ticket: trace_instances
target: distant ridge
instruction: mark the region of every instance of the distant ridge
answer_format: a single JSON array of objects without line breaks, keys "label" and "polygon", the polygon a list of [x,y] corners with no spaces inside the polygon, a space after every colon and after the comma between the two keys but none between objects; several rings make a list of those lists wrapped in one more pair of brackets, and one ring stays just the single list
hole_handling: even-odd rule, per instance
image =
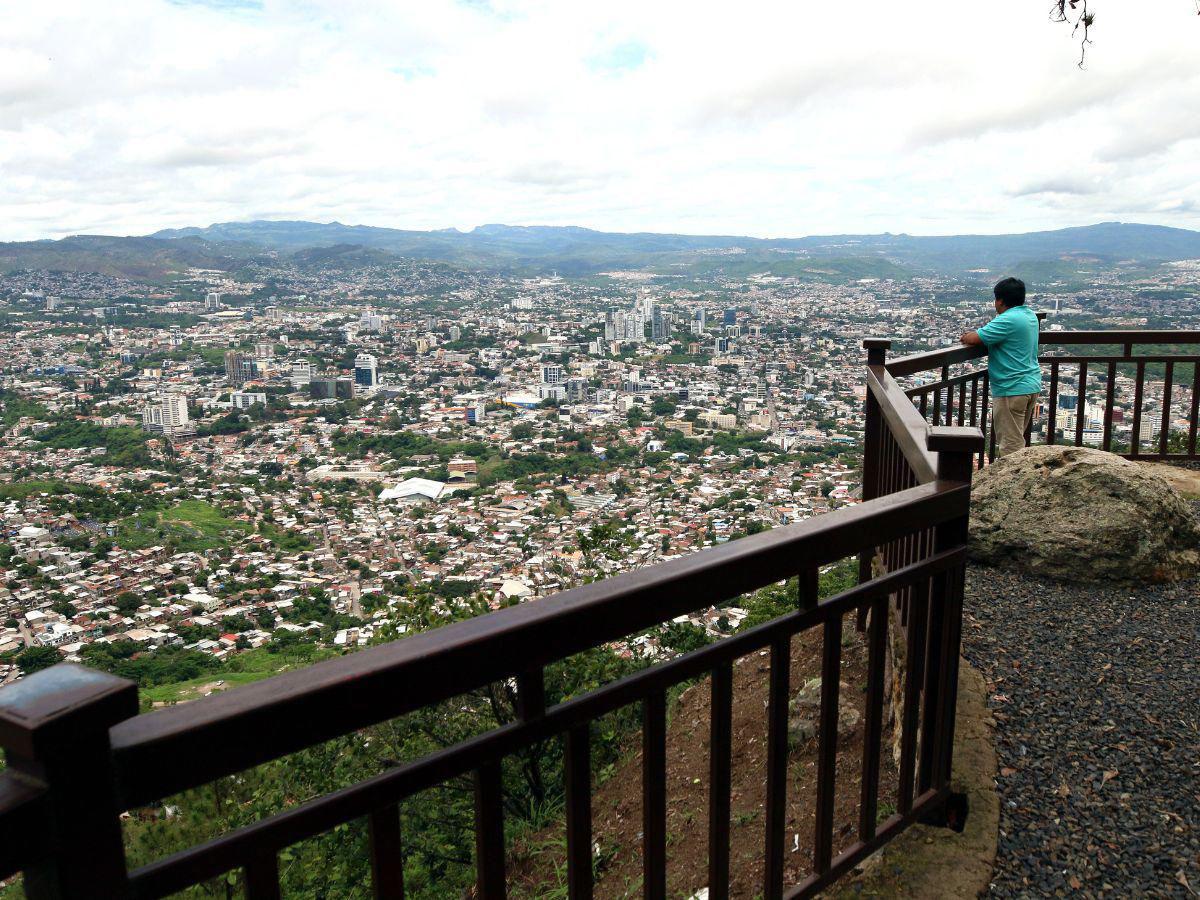
[{"label": "distant ridge", "polygon": [[405,256],[469,263],[486,261],[517,266],[557,264],[561,271],[591,270],[614,265],[653,265],[667,262],[656,255],[732,248],[754,254],[802,251],[816,257],[882,257],[909,269],[959,272],[971,269],[1074,257],[1094,257],[1109,264],[1122,261],[1157,262],[1200,257],[1200,232],[1162,226],[1114,222],[1026,234],[923,236],[896,234],[810,236],[797,238],[762,239],[739,236],[603,232],[577,226],[518,226],[486,224],[469,231],[418,231],[328,223],[260,221],[156,232],[152,237],[171,239],[190,236],[218,242],[239,241],[283,251],[354,243]]},{"label": "distant ridge", "polygon": [[289,257],[298,265],[351,267],[385,264],[398,258],[441,262],[462,267],[531,273],[555,271],[565,275],[587,275],[615,269],[645,269],[663,274],[743,276],[757,272],[834,280],[868,277],[906,278],[923,273],[987,276],[977,270],[1030,270],[1045,278],[1068,276],[1082,269],[1125,264],[1144,266],[1185,259],[1200,259],[1200,232],[1163,226],[1115,222],[1025,234],[918,236],[904,234],[834,235],[765,239],[740,236],[603,232],[579,226],[520,226],[485,224],[466,232],[455,229],[420,231],[373,226],[281,220],[263,220],[164,230],[145,237],[74,236],[60,240],[0,244],[0,270],[31,268],[105,272],[150,279],[191,266],[232,269],[258,257]]}]

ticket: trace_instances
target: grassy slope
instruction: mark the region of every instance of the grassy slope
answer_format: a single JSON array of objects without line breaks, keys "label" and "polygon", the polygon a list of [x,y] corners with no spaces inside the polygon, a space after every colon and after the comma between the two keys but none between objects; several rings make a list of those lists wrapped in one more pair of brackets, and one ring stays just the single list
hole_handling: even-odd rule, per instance
[{"label": "grassy slope", "polygon": [[148,513],[128,518],[121,522],[116,539],[117,544],[125,549],[140,549],[170,542],[175,542],[182,551],[198,551],[218,549],[227,545],[230,540],[249,533],[253,530],[249,524],[228,519],[216,506],[203,501],[186,500],[167,510],[157,513]]}]

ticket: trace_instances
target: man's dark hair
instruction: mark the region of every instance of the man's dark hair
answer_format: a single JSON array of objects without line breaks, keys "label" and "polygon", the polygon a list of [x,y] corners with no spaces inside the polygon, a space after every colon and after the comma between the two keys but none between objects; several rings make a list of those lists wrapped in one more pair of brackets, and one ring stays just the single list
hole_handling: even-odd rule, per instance
[{"label": "man's dark hair", "polygon": [[1026,296],[1026,287],[1023,281],[1014,277],[1008,277],[998,282],[994,288],[994,297],[1007,307],[1011,307],[1024,305]]}]

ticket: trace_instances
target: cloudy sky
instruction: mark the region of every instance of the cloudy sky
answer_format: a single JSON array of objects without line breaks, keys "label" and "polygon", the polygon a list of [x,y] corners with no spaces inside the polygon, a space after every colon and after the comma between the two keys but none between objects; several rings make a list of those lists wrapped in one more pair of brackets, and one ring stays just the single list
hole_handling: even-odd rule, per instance
[{"label": "cloudy sky", "polygon": [[861,0],[857,2],[652,0],[376,0],[5,0],[0,35],[0,239],[28,239],[78,233],[141,234],[161,228],[258,218],[297,218],[413,228],[472,227],[481,223],[576,224],[605,229],[790,236],[845,232],[959,233],[1028,230],[1118,219],[1200,228],[1200,22],[1194,0],[1093,0],[1098,14],[1086,70],[1076,68],[1078,49],[1067,27],[1048,23],[1049,0]]}]

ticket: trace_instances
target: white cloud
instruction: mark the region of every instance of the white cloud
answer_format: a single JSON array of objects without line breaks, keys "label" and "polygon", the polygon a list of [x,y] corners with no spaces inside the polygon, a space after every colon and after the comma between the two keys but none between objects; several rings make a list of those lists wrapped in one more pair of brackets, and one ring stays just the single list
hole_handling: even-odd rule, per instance
[{"label": "white cloud", "polygon": [[1038,2],[948,9],[943,0],[862,0],[854,4],[611,1],[586,5],[543,0],[408,0],[126,0],[119,5],[67,0],[54,5],[16,4],[0,33],[0,238],[21,239],[80,232],[143,233],[166,227],[257,217],[317,218],[414,228],[469,227],[479,223],[576,224],[612,229],[792,235],[850,231],[979,232],[1055,227],[1124,216],[1188,227],[1200,226],[1200,181],[1193,172],[1200,111],[1200,72],[1194,65],[1200,23],[1174,0],[1104,1],[1086,71],[1078,71],[1069,30],[1050,24]]}]

